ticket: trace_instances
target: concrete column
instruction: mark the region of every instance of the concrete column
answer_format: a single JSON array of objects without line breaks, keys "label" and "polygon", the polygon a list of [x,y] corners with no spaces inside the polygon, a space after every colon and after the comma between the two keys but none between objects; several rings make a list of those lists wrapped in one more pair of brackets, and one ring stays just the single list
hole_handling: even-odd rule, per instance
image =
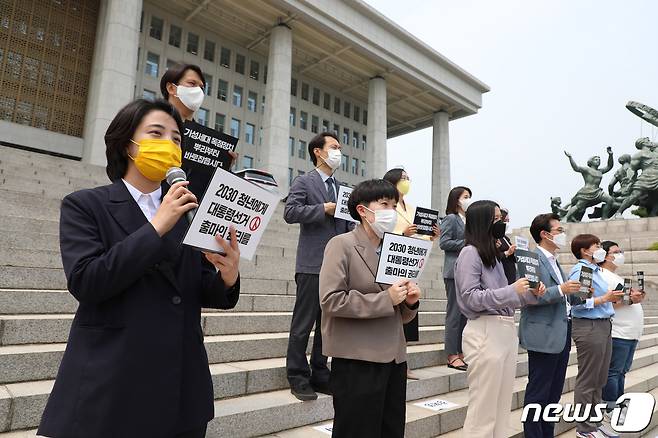
[{"label": "concrete column", "polygon": [[431,203],[433,209],[438,209],[441,213],[445,208],[448,195],[451,188],[450,184],[450,161],[449,138],[449,113],[442,111],[434,113],[433,120],[433,136],[432,159],[432,180]]},{"label": "concrete column", "polygon": [[[98,165],[106,165],[104,136],[110,122],[121,108],[133,100],[136,77],[136,67],[139,39],[139,25],[142,9],[142,0],[107,0],[101,2],[87,104],[84,132],[84,140],[83,161]],[[145,25],[144,31],[148,33],[148,26]]]},{"label": "concrete column", "polygon": [[387,153],[386,149],[387,131],[387,103],[386,82],[384,78],[380,77],[373,77],[369,82],[368,109],[367,142],[367,174],[369,178],[382,178],[387,170]]},{"label": "concrete column", "polygon": [[286,196],[288,192],[288,169],[289,165],[288,144],[290,134],[289,117],[291,97],[290,92],[292,61],[292,30],[284,25],[278,25],[271,30],[268,63],[268,74],[265,92],[265,108],[262,125],[263,129],[263,142],[259,158],[259,167],[273,174],[279,186],[280,192]]}]

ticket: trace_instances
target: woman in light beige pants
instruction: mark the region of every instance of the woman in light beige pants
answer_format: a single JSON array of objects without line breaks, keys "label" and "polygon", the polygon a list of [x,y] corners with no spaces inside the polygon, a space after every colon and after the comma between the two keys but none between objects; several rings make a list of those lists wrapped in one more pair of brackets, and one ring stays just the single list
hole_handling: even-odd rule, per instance
[{"label": "woman in light beige pants", "polygon": [[507,438],[518,347],[517,331],[514,322],[514,309],[536,301],[534,294],[541,295],[546,290],[541,282],[535,290],[530,290],[528,279],[522,278],[509,286],[494,240],[504,236],[506,226],[500,219],[501,214],[498,205],[491,201],[477,201],[466,210],[465,245],[458,258],[455,267],[455,280],[458,306],[468,321],[463,333],[462,345],[468,367],[467,374],[469,389],[468,409],[462,435],[466,438]]}]

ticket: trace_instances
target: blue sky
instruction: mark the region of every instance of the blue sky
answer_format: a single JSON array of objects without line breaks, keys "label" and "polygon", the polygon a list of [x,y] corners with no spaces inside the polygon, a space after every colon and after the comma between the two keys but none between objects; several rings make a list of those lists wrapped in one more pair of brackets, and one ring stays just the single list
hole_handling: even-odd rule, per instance
[{"label": "blue sky", "polygon": [[[625,107],[627,100],[636,100],[658,109],[658,2],[633,0],[622,2],[606,0],[549,1],[489,0],[366,0],[369,4],[490,86],[492,91],[484,95],[482,109],[478,114],[450,123],[451,169],[452,185],[466,185],[472,188],[475,199],[492,199],[510,208],[513,227],[527,226],[535,215],[550,210],[550,196],[560,195],[565,203],[583,184],[581,176],[573,172],[562,150],[568,149],[579,164],[584,164],[591,155],[600,155],[605,160],[605,146],[613,146],[616,158],[623,153],[635,153],[634,142],[641,135],[657,138],[658,130],[630,113]],[[430,187],[431,128],[388,140],[388,167],[404,164],[413,179],[409,200],[420,206],[429,206],[431,193],[418,187]],[[604,189],[614,170],[603,181]]]}]

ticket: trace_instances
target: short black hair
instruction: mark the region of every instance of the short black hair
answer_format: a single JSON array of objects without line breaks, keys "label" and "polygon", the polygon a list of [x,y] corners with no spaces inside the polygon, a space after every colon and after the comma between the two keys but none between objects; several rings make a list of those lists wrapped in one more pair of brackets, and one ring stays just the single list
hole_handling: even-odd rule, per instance
[{"label": "short black hair", "polygon": [[170,83],[177,85],[186,72],[188,70],[192,70],[198,74],[205,88],[206,84],[205,78],[201,69],[198,65],[181,63],[178,63],[166,70],[161,79],[160,84],[160,90],[164,99],[169,100],[169,94],[167,90],[167,84]]},{"label": "short black hair", "polygon": [[153,101],[142,99],[137,99],[122,108],[117,114],[111,122],[105,134],[104,138],[106,146],[106,157],[107,161],[106,172],[110,180],[114,182],[125,176],[128,166],[128,156],[127,147],[142,119],[149,113],[156,110],[162,111],[170,115],[175,121],[178,126],[179,131],[183,132],[183,124],[180,116],[172,104],[162,99],[157,99]]},{"label": "short black hair", "polygon": [[323,132],[318,134],[314,137],[311,140],[308,144],[308,152],[311,160],[316,167],[317,165],[317,160],[313,151],[316,147],[322,149],[324,146],[326,141],[325,137],[329,137],[333,138],[340,143],[339,138],[335,134],[328,132]]},{"label": "short black hair", "polygon": [[619,246],[619,244],[615,242],[611,241],[603,241],[601,244],[602,248],[606,251],[606,254],[608,254],[611,248],[615,246]]},{"label": "short black hair", "polygon": [[445,210],[446,215],[451,214],[457,214],[458,212],[459,199],[466,190],[472,198],[472,191],[467,187],[462,186],[458,186],[451,189],[448,197],[446,211]]},{"label": "short black hair", "polygon": [[502,256],[502,252],[497,249],[495,243],[495,239],[493,235],[493,226],[495,215],[495,208],[499,207],[497,203],[487,200],[477,201],[470,205],[466,212],[465,237],[465,244],[474,246],[477,250],[483,264],[490,268],[494,268],[497,262]]},{"label": "short black hair", "polygon": [[541,214],[535,217],[532,222],[530,228],[530,232],[535,242],[539,244],[541,241],[541,231],[551,232],[551,228],[550,221],[555,220],[559,221],[560,217],[556,214],[552,213],[548,213],[544,214]]},{"label": "short black hair", "polygon": [[601,242],[597,236],[590,234],[579,234],[572,240],[571,245],[571,250],[573,255],[579,260],[583,258],[581,252],[581,250],[590,248],[593,245]]},{"label": "short black hair", "polygon": [[355,208],[359,205],[366,205],[373,201],[377,201],[381,199],[394,199],[397,203],[399,200],[399,194],[397,188],[387,181],[380,179],[370,179],[362,182],[355,187],[348,200],[348,208],[350,215],[354,220],[361,221],[362,219]]},{"label": "short black hair", "polygon": [[404,169],[400,168],[395,168],[386,172],[386,173],[383,178],[385,180],[389,182],[394,186],[398,186],[397,185],[402,178],[402,176],[405,171]]}]

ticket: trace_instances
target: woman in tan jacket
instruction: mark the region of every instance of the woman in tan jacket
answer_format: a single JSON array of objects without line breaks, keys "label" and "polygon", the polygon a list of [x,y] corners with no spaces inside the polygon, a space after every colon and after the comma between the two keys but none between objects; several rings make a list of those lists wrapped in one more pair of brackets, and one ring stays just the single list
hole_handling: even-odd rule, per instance
[{"label": "woman in tan jacket", "polygon": [[417,312],[421,292],[416,284],[408,280],[401,280],[387,288],[375,282],[383,233],[393,231],[397,218],[395,209],[398,198],[398,190],[385,180],[369,180],[358,185],[351,194],[348,205],[351,216],[362,223],[353,231],[332,238],[326,246],[323,263],[320,273],[320,301],[322,313],[323,355],[332,357],[330,384],[335,412],[333,430],[333,437],[404,437],[406,404],[406,345],[402,324],[412,320]]}]

